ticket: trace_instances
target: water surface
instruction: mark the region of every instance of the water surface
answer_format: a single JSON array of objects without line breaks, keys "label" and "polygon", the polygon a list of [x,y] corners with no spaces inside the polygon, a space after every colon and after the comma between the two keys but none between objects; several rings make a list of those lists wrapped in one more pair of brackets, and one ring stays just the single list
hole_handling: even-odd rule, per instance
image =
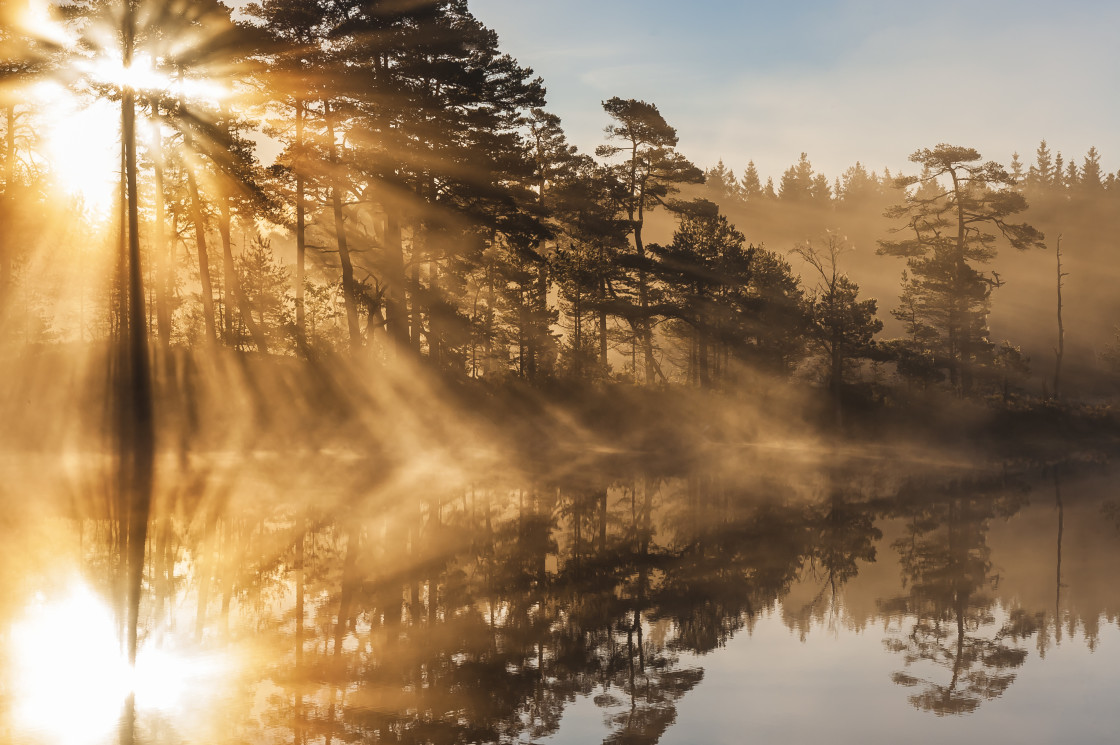
[{"label": "water surface", "polygon": [[1120,720],[1111,699],[1120,681],[1120,596],[1114,574],[1120,563],[1120,507],[1111,466],[1087,462],[1055,464],[951,463],[888,451],[840,455],[811,448],[722,448],[688,464],[623,455],[565,455],[515,469],[424,461],[396,468],[340,453],[197,454],[160,462],[145,558],[136,668],[123,663],[120,522],[110,514],[108,462],[93,456],[8,458],[3,465],[0,739],[13,743],[569,743],[898,742],[1111,742]]}]

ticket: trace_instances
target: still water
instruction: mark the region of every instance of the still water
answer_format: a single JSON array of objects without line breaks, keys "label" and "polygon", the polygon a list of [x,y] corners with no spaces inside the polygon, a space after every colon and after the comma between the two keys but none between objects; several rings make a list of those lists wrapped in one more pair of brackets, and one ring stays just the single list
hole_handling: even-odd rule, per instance
[{"label": "still water", "polygon": [[1120,689],[1120,502],[1113,465],[1082,461],[1058,464],[946,462],[891,452],[832,454],[809,448],[725,448],[694,462],[653,462],[617,455],[557,454],[550,465],[511,469],[433,460],[393,470],[346,453],[238,456],[199,454],[159,462],[145,557],[136,666],[122,656],[120,523],[108,507],[112,465],[93,456],[8,458],[0,466],[0,742],[34,745],[124,743],[605,743],[878,742],[1113,743],[1120,728],[1115,692]]}]

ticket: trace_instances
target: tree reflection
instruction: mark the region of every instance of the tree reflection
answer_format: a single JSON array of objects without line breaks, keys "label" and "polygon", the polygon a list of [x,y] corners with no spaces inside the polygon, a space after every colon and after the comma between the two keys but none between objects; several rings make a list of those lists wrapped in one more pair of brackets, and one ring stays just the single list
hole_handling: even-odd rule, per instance
[{"label": "tree reflection", "polygon": [[[200,459],[160,492],[149,536],[138,637],[142,648],[171,643],[192,656],[221,651],[244,664],[223,686],[223,703],[207,716],[222,742],[361,743],[458,743],[539,741],[557,732],[571,703],[586,697],[600,708],[607,743],[655,743],[677,719],[678,703],[705,680],[699,656],[717,651],[768,613],[777,613],[806,639],[815,622],[866,621],[846,600],[889,532],[902,574],[904,593],[887,594],[873,612],[888,622],[887,648],[901,656],[903,667],[892,680],[912,689],[911,705],[940,715],[969,713],[1008,690],[1028,654],[1026,640],[1039,634],[1042,616],[1002,603],[988,539],[990,525],[1021,510],[1025,491],[1003,478],[942,486],[913,483],[872,494],[852,470],[836,469],[797,493],[772,481],[696,470],[679,475],[620,458],[563,478],[547,473],[494,474],[472,482],[426,477],[423,483],[371,475],[368,463],[331,460],[332,480],[286,484],[271,469],[307,473],[323,466],[319,455],[232,475]],[[85,515],[80,520],[88,576],[110,578],[120,565],[114,519]],[[138,702],[125,711],[122,741],[194,741],[182,722]],[[1046,613],[1055,599],[1051,558],[1047,558]]]},{"label": "tree reflection", "polygon": [[[378,483],[340,499],[347,509],[301,507],[302,494],[269,509],[234,495],[208,495],[185,525],[173,520],[154,531],[152,589],[192,597],[198,643],[242,643],[250,633],[266,665],[271,694],[264,727],[285,729],[292,742],[403,742],[432,743],[496,742],[545,737],[558,729],[562,713],[575,696],[596,694],[610,731],[607,742],[656,742],[676,718],[676,702],[703,679],[702,669],[683,663],[684,654],[714,650],[787,591],[812,549],[816,512],[706,477],[683,483],[624,465],[569,479],[528,478],[513,487],[483,482],[422,494],[385,494]],[[160,598],[152,606],[161,613],[183,605]],[[685,524],[677,519],[686,507],[692,518]]]},{"label": "tree reflection", "polygon": [[[893,544],[900,555],[905,585],[909,585],[909,594],[883,603],[885,612],[911,617],[909,633],[890,637],[885,642],[888,649],[902,655],[906,668],[921,671],[918,675],[899,671],[892,676],[896,684],[920,689],[908,698],[914,707],[941,715],[975,712],[983,701],[997,698],[1016,680],[1014,670],[1023,664],[1029,652],[1018,643],[1036,633],[1041,619],[1018,609],[1005,612],[988,593],[996,588],[1000,578],[992,572],[987,536],[990,519],[1012,515],[1023,505],[1023,493],[1000,484],[961,484],[932,494],[907,494],[899,512],[907,519],[905,535]],[[946,669],[944,675],[925,674],[931,665]]]},{"label": "tree reflection", "polygon": [[822,618],[826,612],[832,621],[838,615],[843,586],[858,575],[860,563],[871,563],[876,561],[876,544],[882,537],[882,531],[875,525],[876,511],[858,491],[850,486],[854,476],[847,468],[828,473],[826,497],[817,505],[811,507],[807,516],[810,533],[809,540],[810,546],[804,578],[819,587],[812,598],[802,608],[786,607],[785,611],[799,622],[804,634],[813,618]]}]

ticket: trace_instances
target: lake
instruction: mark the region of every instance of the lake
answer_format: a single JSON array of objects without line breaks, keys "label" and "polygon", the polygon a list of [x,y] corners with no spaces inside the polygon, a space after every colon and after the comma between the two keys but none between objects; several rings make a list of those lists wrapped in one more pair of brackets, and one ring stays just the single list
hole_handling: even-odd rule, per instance
[{"label": "lake", "polygon": [[403,464],[348,452],[189,453],[159,457],[145,547],[134,668],[123,655],[124,520],[112,498],[113,459],[87,454],[9,456],[3,461],[0,578],[0,742],[25,744],[176,743],[604,743],[879,742],[1106,743],[1120,730],[1114,695],[1120,684],[1120,503],[1114,466],[1093,460],[973,462],[916,449],[841,450],[807,443],[712,447],[699,457],[657,458],[622,452],[555,452],[513,469],[491,455],[465,461],[432,452]]}]

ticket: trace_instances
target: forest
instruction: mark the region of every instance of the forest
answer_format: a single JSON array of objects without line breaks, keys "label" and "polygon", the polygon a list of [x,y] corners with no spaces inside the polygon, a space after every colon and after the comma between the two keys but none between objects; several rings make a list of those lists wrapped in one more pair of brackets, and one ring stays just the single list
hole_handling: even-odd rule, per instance
[{"label": "forest", "polygon": [[604,743],[711,742],[755,726],[759,739],[856,741],[949,736],[940,721],[973,715],[969,737],[983,741],[988,713],[1025,743],[1056,716],[1077,743],[1110,726],[1111,704],[1083,715],[1083,690],[1114,691],[1120,513],[1111,458],[1120,446],[1120,315],[1115,238],[1120,232],[1120,175],[1097,149],[1063,154],[1057,139],[1023,144],[1020,153],[981,153],[967,142],[914,142],[896,170],[856,163],[837,175],[817,172],[807,151],[778,175],[740,164],[694,162],[659,103],[621,90],[599,102],[600,141],[585,153],[571,142],[538,74],[513,58],[464,0],[10,0],[0,3],[0,702],[0,743],[555,743],[584,727]]},{"label": "forest", "polygon": [[[913,152],[911,175],[869,172],[860,162],[833,179],[814,170],[806,153],[775,182],[748,163],[739,177],[722,163],[703,169],[677,149],[678,134],[654,103],[616,96],[602,102],[603,139],[592,157],[568,143],[558,117],[547,110],[545,82],[505,53],[463,2],[266,1],[229,7],[219,2],[45,4],[29,1],[4,4],[0,272],[3,333],[13,377],[35,389],[46,367],[73,354],[123,356],[116,370],[150,367],[156,398],[187,400],[190,362],[228,350],[255,369],[244,379],[255,387],[284,370],[361,365],[359,376],[400,375],[493,397],[510,390],[537,391],[545,400],[636,395],[635,387],[662,391],[667,401],[689,388],[728,394],[777,389],[825,422],[855,412],[908,411],[942,399],[999,408],[1058,408],[1063,397],[1090,404],[1097,417],[1114,393],[1118,352],[1111,330],[1120,312],[1110,290],[1108,256],[1120,184],[1094,147],[1078,162],[1041,143],[1028,166],[1016,153],[1005,167],[966,146],[931,143]],[[83,132],[58,123],[68,110]]]}]

